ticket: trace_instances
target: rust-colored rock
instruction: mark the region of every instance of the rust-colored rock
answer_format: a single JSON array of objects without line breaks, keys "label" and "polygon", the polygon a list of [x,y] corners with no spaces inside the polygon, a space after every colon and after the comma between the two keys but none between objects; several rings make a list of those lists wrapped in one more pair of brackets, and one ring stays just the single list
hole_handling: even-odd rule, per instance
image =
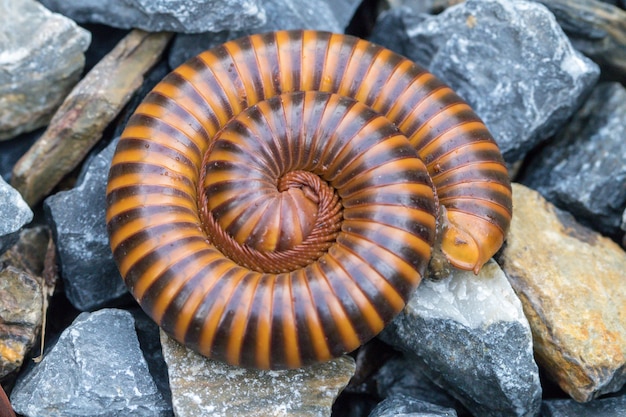
[{"label": "rust-colored rock", "polygon": [[55,282],[54,263],[54,248],[47,228],[39,227],[31,229],[27,229],[21,232],[18,242],[0,257],[0,378],[8,375],[20,368],[26,354],[33,346],[40,332],[44,318],[47,299],[51,294]]},{"label": "rust-colored rock", "polygon": [[76,85],[53,117],[46,131],[20,160],[16,164],[13,170],[12,185],[20,192],[27,203],[32,206],[44,198],[59,182],[62,178],[76,167],[100,138],[105,128],[115,117],[142,83],[144,74],[151,68],[161,55],[171,37],[171,33],[147,33],[139,30],[135,30],[130,33]]},{"label": "rust-colored rock", "polygon": [[520,299],[532,330],[536,358],[550,376],[576,401],[586,402],[603,394],[618,391],[626,381],[626,252],[614,242],[576,223],[570,215],[558,210],[536,192],[518,184],[513,185],[514,212],[510,231],[499,261]]}]

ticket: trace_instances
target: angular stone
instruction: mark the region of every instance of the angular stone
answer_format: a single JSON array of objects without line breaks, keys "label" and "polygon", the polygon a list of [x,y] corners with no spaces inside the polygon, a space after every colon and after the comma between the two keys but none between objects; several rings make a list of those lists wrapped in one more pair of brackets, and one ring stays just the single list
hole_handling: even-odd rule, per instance
[{"label": "angular stone", "polygon": [[399,416],[408,417],[457,417],[457,412],[453,409],[447,408],[436,405],[402,394],[398,394],[383,401],[374,408],[368,417],[395,417]]},{"label": "angular stone", "polygon": [[407,56],[424,66],[447,83],[470,104],[490,129],[500,147],[507,162],[513,163],[522,159],[528,151],[556,132],[581,103],[597,80],[599,73],[597,65],[574,49],[551,13],[542,5],[533,2],[518,0],[469,0],[461,4],[449,8],[439,15],[432,16],[406,29],[409,41],[404,50]]},{"label": "angular stone", "polygon": [[605,416],[609,417],[626,417],[626,394],[619,396],[593,400],[587,403],[580,403],[569,399],[545,400],[542,405],[541,412],[541,417],[601,417]]},{"label": "angular stone", "polygon": [[284,371],[261,371],[234,367],[203,357],[181,345],[161,332],[161,342],[168,369],[174,412],[179,417],[206,415],[260,417],[275,416],[324,417],[330,416],[333,402],[342,389],[347,385],[355,370],[355,364],[352,358],[345,356],[323,363],[304,368]]},{"label": "angular stone", "polygon": [[477,276],[467,271],[453,270],[449,276],[438,281],[424,280],[403,311],[380,335],[383,340],[415,358],[415,362],[428,377],[462,403],[473,415],[488,416],[533,416],[538,412],[541,397],[538,370],[533,358],[531,333],[520,303],[503,273],[495,262],[489,261]]},{"label": "angular stone", "polygon": [[626,90],[620,83],[599,83],[583,106],[561,132],[532,158],[521,180],[523,184],[540,192],[544,197],[557,206],[571,213],[582,223],[604,234],[617,237],[620,233],[621,215],[626,206]]},{"label": "angular stone", "polygon": [[15,165],[11,183],[22,195],[27,203],[32,206],[46,197],[61,180],[65,176],[80,164],[89,151],[101,137],[104,130],[143,82],[143,76],[156,62],[167,45],[171,36],[169,33],[147,33],[134,29],[76,85],[55,114],[45,132],[29,150]]},{"label": "angular stone", "polygon": [[45,355],[42,361],[20,376],[11,395],[11,400],[16,412],[28,417],[45,415],[50,417],[75,415],[88,416],[171,416],[171,406],[164,401],[151,377],[141,352],[130,313],[120,310],[106,309],[91,313],[81,313],[72,324],[61,335],[58,341]]},{"label": "angular stone", "polygon": [[622,76],[626,71],[626,11],[614,4],[593,0],[538,0],[543,4],[554,14],[557,20],[575,47],[600,65],[603,70],[614,75]]},{"label": "angular stone", "polygon": [[2,253],[15,243],[18,237],[19,230],[25,225],[31,221],[33,217],[33,213],[19,193],[9,185],[0,176],[0,254]]},{"label": "angular stone", "polygon": [[31,229],[26,229],[21,232],[17,243],[0,257],[0,379],[18,370],[22,365],[25,356],[33,346],[41,330],[44,311],[44,297],[48,297],[54,287],[54,281],[48,283],[44,277],[45,261],[49,251],[54,249],[50,241],[50,234],[47,228],[41,226]]},{"label": "angular stone", "polygon": [[518,184],[513,184],[513,219],[505,245],[498,259],[522,303],[532,329],[536,358],[553,380],[574,399],[580,402],[588,401],[602,394],[618,391],[626,381],[626,283],[624,279],[626,268],[626,253],[616,243],[576,223],[570,215],[555,208],[536,192]]},{"label": "angular stone", "polygon": [[[461,405],[443,389],[430,380],[422,370],[422,366],[418,360],[413,356],[408,356],[402,355],[386,362],[377,372],[373,377],[377,390],[376,394],[381,398],[385,398],[394,397],[398,395],[403,395],[447,408],[455,409],[464,411]],[[461,412],[461,414],[467,414],[467,412]]]},{"label": "angular stone", "polygon": [[0,140],[11,138],[21,133],[31,131],[46,124],[80,76],[84,65],[84,53],[90,42],[90,34],[65,17],[50,12],[35,0],[0,0]]},{"label": "angular stone", "polygon": [[358,5],[355,0],[264,0],[263,5],[267,15],[267,21],[260,26],[244,28],[240,30],[227,30],[217,33],[207,33],[195,35],[178,35],[170,51],[169,62],[171,68],[176,68],[190,58],[205,50],[221,44],[229,40],[238,38],[249,34],[266,32],[285,29],[300,29],[304,28],[343,33]]},{"label": "angular stone", "polygon": [[[414,27],[427,18],[427,15],[407,6],[403,5],[382,12],[378,17],[370,35],[368,39],[372,42],[386,47],[402,55],[407,56],[411,52],[411,48],[408,48],[410,35],[409,37],[408,29]],[[410,2],[417,4],[423,4],[421,3]]]},{"label": "angular stone", "polygon": [[111,303],[127,294],[127,289],[113,260],[106,228],[106,187],[109,169],[117,141],[114,141],[87,164],[75,188],[52,195],[45,200],[44,206],[50,226],[54,235],[67,297],[75,308],[82,311],[92,310]]},{"label": "angular stone", "polygon": [[52,10],[65,15],[80,23],[99,23],[118,28],[128,29],[137,28],[152,32],[169,31],[173,32],[194,33],[210,31],[214,32],[227,29],[239,29],[256,27],[265,22],[265,13],[261,1],[256,0],[109,0],[42,0],[42,3]]}]

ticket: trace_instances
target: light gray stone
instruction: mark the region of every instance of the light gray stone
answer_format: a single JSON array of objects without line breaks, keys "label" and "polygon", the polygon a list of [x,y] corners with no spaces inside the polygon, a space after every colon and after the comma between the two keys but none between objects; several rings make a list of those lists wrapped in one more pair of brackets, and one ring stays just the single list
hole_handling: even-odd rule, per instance
[{"label": "light gray stone", "polygon": [[428,69],[447,83],[472,106],[491,131],[499,145],[507,162],[513,163],[523,159],[527,152],[556,132],[578,107],[595,83],[599,75],[599,67],[574,49],[553,16],[543,5],[523,0],[469,0],[461,4],[449,8],[439,15],[429,17],[406,29],[409,41],[404,50],[406,55]]},{"label": "light gray stone", "polygon": [[90,44],[90,33],[79,27],[72,21],[58,14],[52,13],[35,0],[0,0],[0,140],[11,138],[21,133],[31,131],[46,124],[56,109],[80,77],[84,64],[84,52]]},{"label": "light gray stone", "polygon": [[181,345],[161,331],[161,342],[169,376],[174,411],[177,417],[186,417],[210,415],[216,417],[242,416],[251,417],[264,417],[271,416],[326,417],[330,415],[333,402],[355,373],[355,362],[351,357],[345,356],[323,363],[304,368],[281,371],[263,371],[234,367],[203,357]]},{"label": "light gray stone", "polygon": [[61,335],[55,346],[45,355],[42,361],[20,376],[11,395],[11,400],[16,412],[28,417],[43,416],[51,417],[62,416],[119,417],[134,416],[158,417],[171,415],[171,406],[164,401],[149,373],[148,367],[140,349],[131,314],[122,310],[106,309],[91,313],[82,313]]},{"label": "light gray stone", "polygon": [[397,394],[379,403],[370,413],[369,417],[457,417],[457,413],[454,409],[446,408],[401,394]]},{"label": "light gray stone", "polygon": [[249,27],[242,30],[229,29],[219,33],[209,33],[194,35],[181,35],[177,36],[172,46],[169,58],[170,67],[174,69],[190,58],[206,50],[232,39],[255,33],[260,33],[278,30],[293,29],[314,29],[342,33],[352,17],[358,5],[355,0],[266,0],[263,4],[267,14],[267,21],[262,25],[255,27]]},{"label": "light gray stone", "polygon": [[380,335],[384,341],[414,357],[424,373],[434,382],[459,400],[473,415],[488,416],[536,416],[540,405],[541,393],[537,366],[533,359],[532,337],[529,325],[523,313],[521,304],[502,271],[495,262],[489,261],[476,277],[472,272],[453,270],[450,276],[437,281],[425,280],[418,288],[403,311]]},{"label": "light gray stone", "polygon": [[192,33],[230,29],[240,29],[258,26],[265,22],[266,17],[262,2],[258,0],[105,0],[42,0],[42,3],[52,10],[63,14],[80,23],[99,23],[123,29],[137,28],[152,32],[166,31]]},{"label": "light gray stone", "polygon": [[521,181],[525,185],[538,191],[550,202],[574,215],[580,222],[606,235],[616,237],[620,235],[621,216],[626,206],[626,90],[620,83],[600,83],[593,91],[589,98],[568,124],[558,135],[530,160]]},{"label": "light gray stone", "polygon": [[31,221],[33,217],[33,213],[18,192],[8,184],[0,176],[0,254],[5,251],[17,241],[19,231],[25,225]]},{"label": "light gray stone", "polygon": [[117,141],[116,140],[87,163],[76,187],[70,190],[61,192],[47,198],[44,204],[49,223],[55,237],[61,270],[67,297],[77,309],[83,311],[92,310],[110,303],[127,294],[127,290],[112,257],[106,226],[106,187],[109,169]]}]

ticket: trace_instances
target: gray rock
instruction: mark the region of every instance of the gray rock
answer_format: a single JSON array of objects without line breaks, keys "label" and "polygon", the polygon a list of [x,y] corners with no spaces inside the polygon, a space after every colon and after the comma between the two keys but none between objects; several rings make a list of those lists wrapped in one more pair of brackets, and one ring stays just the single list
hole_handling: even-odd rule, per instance
[{"label": "gray rock", "polygon": [[355,362],[351,357],[345,356],[323,363],[304,368],[281,371],[263,371],[233,367],[201,356],[181,345],[161,331],[161,342],[168,369],[174,411],[177,417],[214,416],[235,416],[258,417],[277,416],[326,417],[331,415],[332,404],[337,396],[348,383],[355,370]]},{"label": "gray rock", "polygon": [[106,202],[105,197],[108,172],[116,144],[115,141],[86,164],[76,187],[68,191],[60,192],[47,198],[43,204],[57,245],[61,272],[65,285],[66,294],[71,303],[80,311],[92,310],[115,301],[127,294],[127,290],[112,257],[105,221]]},{"label": "gray rock", "polygon": [[164,401],[151,377],[141,352],[130,313],[120,310],[106,309],[91,313],[82,313],[61,335],[57,343],[44,357],[42,361],[20,376],[12,393],[11,400],[16,412],[28,417],[41,416],[91,416],[96,417],[131,416],[171,416],[171,406]]},{"label": "gray rock", "polygon": [[538,0],[543,4],[554,14],[557,20],[576,48],[592,59],[602,68],[603,75],[609,75],[618,79],[623,76],[626,71],[626,12],[615,4],[594,0]]},{"label": "gray rock", "polygon": [[429,17],[406,30],[409,40],[404,51],[407,56],[424,66],[447,83],[470,104],[490,129],[499,145],[507,162],[513,163],[522,159],[528,151],[556,132],[581,103],[597,80],[599,73],[597,65],[574,49],[553,16],[543,5],[523,0],[470,0],[449,8],[439,15]]},{"label": "gray rock", "polygon": [[287,29],[314,29],[342,33],[352,17],[358,5],[358,1],[352,0],[267,0],[262,3],[268,18],[264,24],[256,27],[251,27],[240,30],[234,28],[218,33],[209,33],[194,35],[181,35],[177,36],[171,49],[169,57],[170,68],[175,68],[190,58],[205,50],[218,45],[226,41],[251,34]]},{"label": "gray rock", "polygon": [[0,255],[16,242],[21,228],[32,220],[34,214],[18,192],[8,184],[0,176]]},{"label": "gray rock", "polygon": [[626,89],[619,83],[601,83],[594,90],[584,105],[575,115],[565,129],[561,132],[531,160],[521,180],[523,184],[538,191],[549,201],[572,214],[582,223],[600,232],[610,236],[620,235],[621,216],[626,206]]},{"label": "gray rock", "polygon": [[265,13],[259,0],[111,0],[107,1],[97,0],[42,0],[43,4],[52,10],[65,15],[80,23],[99,23],[118,28],[128,29],[137,28],[152,32],[167,31],[175,32],[194,33],[209,31],[218,31],[232,28],[239,29],[258,26],[265,22]]},{"label": "gray rock", "polygon": [[447,408],[432,404],[406,395],[399,394],[385,400],[376,406],[368,417],[457,417],[457,412],[453,409]]},{"label": "gray rock", "polygon": [[542,405],[541,410],[541,417],[626,417],[626,392],[619,396],[593,400],[587,403],[583,403],[577,402],[571,399],[545,400]]},{"label": "gray rock", "polygon": [[376,392],[379,398],[385,398],[394,397],[400,395],[407,396],[446,408],[458,409],[462,409],[462,406],[444,390],[431,381],[422,370],[422,365],[415,357],[405,356],[401,356],[387,361],[376,373],[373,377],[376,385]]},{"label": "gray rock", "polygon": [[65,17],[50,12],[34,0],[0,0],[0,140],[11,138],[21,133],[31,131],[46,124],[80,76],[84,65],[84,53],[90,42],[90,34]]},{"label": "gray rock", "polygon": [[384,46],[402,55],[406,56],[410,53],[408,29],[414,27],[427,18],[427,15],[418,13],[413,9],[407,6],[404,5],[392,8],[381,13],[378,17],[370,35],[369,40],[374,43]]},{"label": "gray rock", "polygon": [[537,367],[533,359],[532,338],[528,322],[523,313],[521,304],[499,266],[492,261],[486,264],[477,277],[471,272],[455,270],[450,276],[436,282],[427,280],[422,282],[404,310],[380,335],[383,340],[414,357],[424,373],[434,382],[459,400],[474,415],[487,416],[536,416],[540,405],[541,391]]}]

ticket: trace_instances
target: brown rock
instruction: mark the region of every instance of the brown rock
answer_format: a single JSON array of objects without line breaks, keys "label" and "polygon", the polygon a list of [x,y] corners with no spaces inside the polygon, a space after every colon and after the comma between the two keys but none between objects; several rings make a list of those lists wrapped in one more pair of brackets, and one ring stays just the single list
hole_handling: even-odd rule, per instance
[{"label": "brown rock", "polygon": [[76,167],[100,138],[104,130],[128,101],[134,92],[141,86],[144,74],[151,68],[161,55],[171,37],[170,33],[148,33],[138,30],[133,30],[78,83],[55,114],[45,132],[16,164],[13,170],[12,185],[20,192],[27,203],[32,206],[45,197],[63,177]]},{"label": "brown rock", "polygon": [[355,362],[351,357],[345,356],[330,361],[305,368],[283,371],[261,371],[234,367],[203,357],[179,344],[161,331],[161,342],[165,359],[167,364],[174,411],[178,417],[209,415],[225,417],[264,417],[271,416],[326,417],[331,415],[332,404],[338,395],[348,383],[355,371]]},{"label": "brown rock", "polygon": [[536,192],[518,184],[513,184],[514,213],[509,235],[499,258],[499,262],[521,300],[532,330],[536,358],[554,380],[574,399],[582,402],[591,400],[602,394],[618,391],[626,381],[626,253],[614,242],[576,223],[570,215],[558,210]]},{"label": "brown rock", "polygon": [[54,252],[48,229],[41,227],[23,230],[18,242],[0,257],[0,378],[8,375],[20,368],[26,354],[33,346],[41,330],[45,311],[46,301],[54,284],[54,280],[47,279],[51,274],[49,269],[53,260],[49,255]]}]

